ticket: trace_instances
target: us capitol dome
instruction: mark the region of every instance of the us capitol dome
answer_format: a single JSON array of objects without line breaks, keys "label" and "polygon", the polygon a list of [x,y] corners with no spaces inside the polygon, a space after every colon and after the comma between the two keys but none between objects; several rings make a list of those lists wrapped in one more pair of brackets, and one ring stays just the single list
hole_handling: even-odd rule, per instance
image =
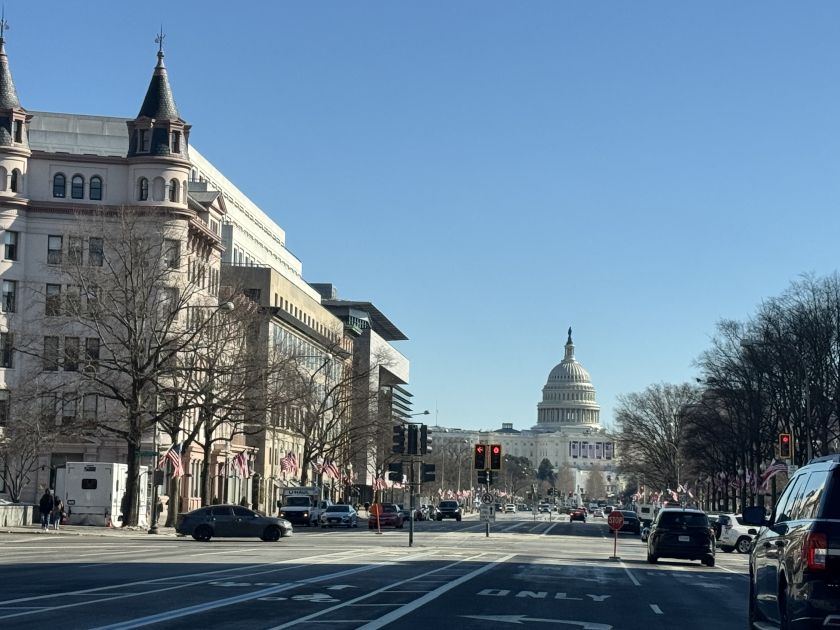
[{"label": "us capitol dome", "polygon": [[599,416],[601,407],[595,402],[595,389],[592,384],[589,373],[575,359],[575,349],[572,339],[572,331],[570,327],[568,334],[564,359],[551,370],[547,382],[542,391],[542,400],[538,405],[538,418],[533,430],[539,432],[554,432],[559,431],[572,432],[576,429],[600,430]]}]

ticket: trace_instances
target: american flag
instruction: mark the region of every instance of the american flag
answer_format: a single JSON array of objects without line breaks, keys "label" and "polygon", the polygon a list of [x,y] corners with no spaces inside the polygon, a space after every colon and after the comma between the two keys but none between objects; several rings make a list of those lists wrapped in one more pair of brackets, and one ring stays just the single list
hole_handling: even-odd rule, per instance
[{"label": "american flag", "polygon": [[299,469],[296,456],[290,452],[281,461],[281,470],[284,472],[289,472],[293,475],[297,475]]},{"label": "american flag", "polygon": [[338,479],[340,476],[340,471],[338,467],[333,460],[331,460],[323,465],[323,470],[327,475],[329,477],[333,479]]},{"label": "american flag", "polygon": [[158,463],[157,468],[164,468],[167,461],[171,461],[173,468],[173,477],[179,477],[183,476],[185,472],[181,457],[181,446],[175,443],[167,452]]},{"label": "american flag", "polygon": [[314,474],[321,474],[325,472],[325,468],[326,464],[322,461],[319,462],[311,463],[311,467]]},{"label": "american flag", "polygon": [[774,458],[770,465],[761,476],[762,482],[760,488],[766,491],[769,481],[780,472],[787,470],[787,465],[782,462],[777,462]]},{"label": "american flag", "polygon": [[379,477],[374,480],[372,487],[374,491],[387,489],[387,482],[381,477]]},{"label": "american flag", "polygon": [[249,478],[250,474],[248,459],[248,455],[246,451],[242,451],[233,459],[232,463],[233,467],[237,470],[242,478]]}]

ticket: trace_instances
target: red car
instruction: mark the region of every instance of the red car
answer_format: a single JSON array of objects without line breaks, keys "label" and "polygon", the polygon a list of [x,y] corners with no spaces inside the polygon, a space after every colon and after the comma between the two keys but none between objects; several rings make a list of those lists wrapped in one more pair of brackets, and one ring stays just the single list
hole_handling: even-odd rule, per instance
[{"label": "red car", "polygon": [[[382,513],[378,518],[380,528],[388,527],[403,528],[403,518],[399,511],[398,505],[392,504],[382,504]],[[369,521],[369,529],[377,529],[377,516],[370,516]]]}]

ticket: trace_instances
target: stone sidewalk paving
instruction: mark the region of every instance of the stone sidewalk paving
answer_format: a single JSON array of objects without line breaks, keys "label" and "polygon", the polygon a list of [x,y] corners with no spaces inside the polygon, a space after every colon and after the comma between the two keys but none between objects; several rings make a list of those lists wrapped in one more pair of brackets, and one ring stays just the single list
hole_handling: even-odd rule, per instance
[{"label": "stone sidewalk paving", "polygon": [[[44,533],[40,525],[28,525],[11,527],[7,526],[0,529],[0,534],[25,534],[59,536],[118,537],[138,537],[149,536],[147,528],[138,527],[116,528],[85,526],[76,526],[62,525],[58,531],[51,528]],[[176,537],[175,529],[170,527],[160,527],[157,536],[169,537]]]}]

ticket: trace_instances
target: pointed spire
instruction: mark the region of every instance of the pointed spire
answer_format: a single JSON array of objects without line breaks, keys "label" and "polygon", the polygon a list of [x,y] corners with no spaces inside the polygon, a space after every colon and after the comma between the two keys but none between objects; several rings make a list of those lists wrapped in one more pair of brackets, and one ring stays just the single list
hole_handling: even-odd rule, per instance
[{"label": "pointed spire", "polygon": [[21,107],[14,83],[5,50],[5,31],[10,28],[4,17],[4,8],[0,16],[0,109],[6,110]]},{"label": "pointed spire", "polygon": [[157,54],[158,60],[154,70],[153,76],[140,111],[138,117],[146,117],[158,120],[175,120],[180,119],[179,114],[169,82],[166,68],[164,62],[163,42],[165,37],[161,27],[161,31],[154,41],[159,44],[159,50]]}]

